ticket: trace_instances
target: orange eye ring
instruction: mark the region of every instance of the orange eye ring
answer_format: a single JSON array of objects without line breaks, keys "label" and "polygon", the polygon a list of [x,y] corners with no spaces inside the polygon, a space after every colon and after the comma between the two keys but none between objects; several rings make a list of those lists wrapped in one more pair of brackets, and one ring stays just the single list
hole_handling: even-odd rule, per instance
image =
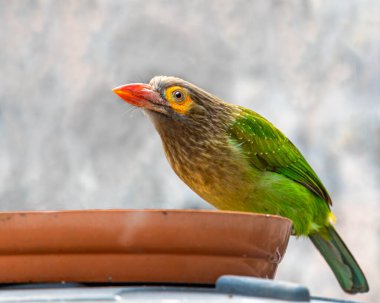
[{"label": "orange eye ring", "polygon": [[165,94],[166,98],[170,104],[170,105],[175,112],[182,114],[186,114],[191,107],[193,102],[188,92],[185,88],[178,86],[173,86],[166,89]]}]

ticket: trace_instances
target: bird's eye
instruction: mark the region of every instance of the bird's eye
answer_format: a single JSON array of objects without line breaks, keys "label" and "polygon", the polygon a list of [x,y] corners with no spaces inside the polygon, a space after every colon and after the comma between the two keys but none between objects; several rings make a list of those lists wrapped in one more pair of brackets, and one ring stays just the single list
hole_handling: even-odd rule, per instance
[{"label": "bird's eye", "polygon": [[165,98],[169,103],[172,109],[176,112],[183,115],[185,114],[192,108],[193,102],[189,93],[186,88],[176,85],[177,86],[172,86],[167,88],[165,91]]},{"label": "bird's eye", "polygon": [[184,101],[185,97],[184,93],[179,90],[176,90],[172,92],[172,95],[175,101],[180,102]]}]

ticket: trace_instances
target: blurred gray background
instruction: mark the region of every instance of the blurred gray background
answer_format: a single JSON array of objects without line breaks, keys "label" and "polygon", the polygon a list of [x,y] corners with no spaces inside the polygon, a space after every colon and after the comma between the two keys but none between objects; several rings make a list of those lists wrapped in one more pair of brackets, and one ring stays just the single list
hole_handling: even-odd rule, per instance
[{"label": "blurred gray background", "polygon": [[[139,110],[133,110],[111,92],[113,87],[130,82],[145,82],[155,75],[176,75],[194,83],[227,101],[248,107],[262,114],[275,124],[299,147],[321,178],[333,198],[338,230],[367,274],[372,292],[350,299],[380,301],[379,273],[380,263],[380,2],[376,0],[360,1],[43,1],[10,1],[0,0],[0,209],[4,211],[109,208],[211,208],[184,185],[171,170],[162,152],[160,140],[153,127]],[[340,289],[332,273],[308,240],[293,238],[276,278],[306,284],[313,294],[349,298]]]}]

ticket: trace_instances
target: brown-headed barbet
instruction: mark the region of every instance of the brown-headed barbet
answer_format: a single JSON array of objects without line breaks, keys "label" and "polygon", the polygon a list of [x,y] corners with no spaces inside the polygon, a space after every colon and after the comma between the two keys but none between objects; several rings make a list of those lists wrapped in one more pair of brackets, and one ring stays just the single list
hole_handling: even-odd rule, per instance
[{"label": "brown-headed barbet", "polygon": [[333,226],[334,217],[330,209],[331,199],[323,184],[300,152],[287,137],[265,118],[253,111],[239,106],[226,103],[217,97],[190,83],[176,77],[156,76],[147,84],[134,83],[117,87],[113,91],[128,103],[142,108],[152,121],[161,138],[166,156],[175,173],[194,191],[205,200],[219,209],[280,215],[292,219],[294,232],[298,236],[308,236],[330,266],[342,288],[349,293],[367,292],[369,287],[363,272]]}]

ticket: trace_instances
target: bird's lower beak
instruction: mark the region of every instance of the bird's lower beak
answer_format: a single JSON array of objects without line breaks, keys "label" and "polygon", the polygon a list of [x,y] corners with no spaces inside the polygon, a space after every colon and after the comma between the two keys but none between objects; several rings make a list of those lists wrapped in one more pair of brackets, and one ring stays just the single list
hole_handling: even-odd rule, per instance
[{"label": "bird's lower beak", "polygon": [[161,97],[157,92],[153,90],[151,86],[147,84],[138,83],[129,84],[120,86],[113,89],[113,92],[117,94],[121,98],[128,103],[135,106],[144,108],[151,109],[154,104],[160,104]]}]

